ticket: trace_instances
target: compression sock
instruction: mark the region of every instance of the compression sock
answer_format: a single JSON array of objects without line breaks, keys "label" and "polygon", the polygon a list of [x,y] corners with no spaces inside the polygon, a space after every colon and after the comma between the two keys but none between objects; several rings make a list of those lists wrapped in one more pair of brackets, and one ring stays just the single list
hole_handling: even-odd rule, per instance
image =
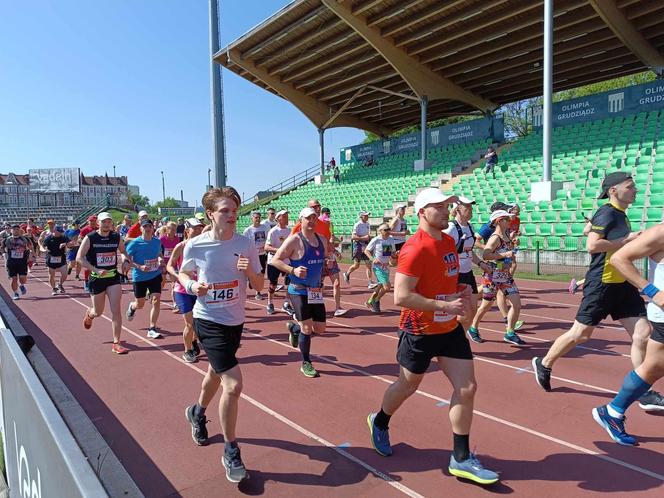
[{"label": "compression sock", "polygon": [[650,389],[651,385],[646,383],[643,379],[640,378],[636,372],[632,369],[625,377],[621,388],[617,395],[608,405],[609,414],[615,417],[614,410],[617,414],[617,418],[621,418],[632,403],[637,400]]},{"label": "compression sock", "polygon": [[377,414],[374,420],[374,424],[379,428],[385,430],[387,430],[391,416],[385,413],[382,408],[381,409]]},{"label": "compression sock", "polygon": [[311,336],[300,332],[299,337],[298,345],[302,355],[304,362],[310,362],[310,354],[311,340]]},{"label": "compression sock", "polygon": [[469,435],[459,435],[453,432],[453,450],[454,458],[457,462],[461,462],[466,460],[470,457],[469,442]]}]

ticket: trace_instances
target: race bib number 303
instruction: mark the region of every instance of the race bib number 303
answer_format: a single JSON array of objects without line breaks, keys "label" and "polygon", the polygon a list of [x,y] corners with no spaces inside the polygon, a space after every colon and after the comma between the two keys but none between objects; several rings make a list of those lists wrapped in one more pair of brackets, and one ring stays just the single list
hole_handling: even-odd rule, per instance
[{"label": "race bib number 303", "polygon": [[110,267],[116,265],[116,252],[101,252],[96,254],[96,259],[97,263],[96,264],[97,267]]},{"label": "race bib number 303", "polygon": [[231,306],[237,304],[239,301],[239,281],[237,280],[226,282],[222,282],[210,284],[210,288],[207,293],[205,303],[210,308],[222,308]]}]

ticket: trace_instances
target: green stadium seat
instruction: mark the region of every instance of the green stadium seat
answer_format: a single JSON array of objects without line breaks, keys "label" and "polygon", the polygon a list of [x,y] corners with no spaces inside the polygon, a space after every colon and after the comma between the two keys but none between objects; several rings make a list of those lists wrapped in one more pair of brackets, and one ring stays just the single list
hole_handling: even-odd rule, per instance
[{"label": "green stadium seat", "polygon": [[556,236],[550,236],[546,237],[546,249],[550,251],[560,251],[562,247],[562,237]]},{"label": "green stadium seat", "polygon": [[572,223],[571,226],[571,232],[572,236],[579,237],[583,236],[583,231],[585,227],[585,223]]}]

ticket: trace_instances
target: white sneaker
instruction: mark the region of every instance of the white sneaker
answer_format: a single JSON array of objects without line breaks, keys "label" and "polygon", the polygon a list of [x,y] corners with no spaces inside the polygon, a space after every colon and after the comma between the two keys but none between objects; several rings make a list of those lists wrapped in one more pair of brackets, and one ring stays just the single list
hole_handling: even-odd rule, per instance
[{"label": "white sneaker", "polygon": [[18,293],[14,293],[13,298],[13,300],[18,300],[20,297]]},{"label": "white sneaker", "polygon": [[367,287],[368,289],[372,289],[376,288],[379,284],[374,282],[369,282]]},{"label": "white sneaker", "polygon": [[280,284],[276,286],[275,291],[276,292],[277,292],[284,289],[284,285]]},{"label": "white sneaker", "polygon": [[147,337],[151,339],[155,339],[162,338],[162,335],[154,328],[149,328],[147,332]]},{"label": "white sneaker", "polygon": [[339,308],[334,311],[334,317],[338,317],[342,316],[346,314],[348,310],[341,308]]}]

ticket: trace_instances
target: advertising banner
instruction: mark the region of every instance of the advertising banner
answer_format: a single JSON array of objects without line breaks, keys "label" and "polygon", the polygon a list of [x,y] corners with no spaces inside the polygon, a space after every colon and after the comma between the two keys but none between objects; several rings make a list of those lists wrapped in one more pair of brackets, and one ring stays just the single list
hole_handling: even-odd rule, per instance
[{"label": "advertising banner", "polygon": [[29,172],[30,183],[29,188],[31,192],[45,193],[68,192],[80,192],[80,168],[50,168],[48,169],[30,169]]}]

